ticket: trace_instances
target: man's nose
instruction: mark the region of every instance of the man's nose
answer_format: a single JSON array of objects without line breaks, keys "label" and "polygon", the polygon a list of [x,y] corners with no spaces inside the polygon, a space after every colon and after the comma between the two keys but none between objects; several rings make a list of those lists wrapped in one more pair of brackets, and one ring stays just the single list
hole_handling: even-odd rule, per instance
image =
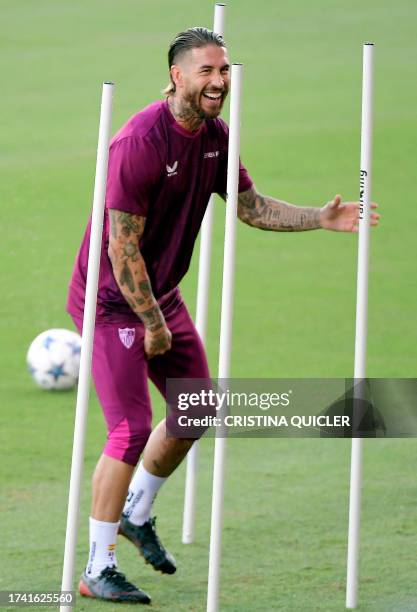
[{"label": "man's nose", "polygon": [[224,79],[221,73],[218,73],[214,75],[214,76],[212,84],[213,86],[219,89],[223,89],[224,87]]}]

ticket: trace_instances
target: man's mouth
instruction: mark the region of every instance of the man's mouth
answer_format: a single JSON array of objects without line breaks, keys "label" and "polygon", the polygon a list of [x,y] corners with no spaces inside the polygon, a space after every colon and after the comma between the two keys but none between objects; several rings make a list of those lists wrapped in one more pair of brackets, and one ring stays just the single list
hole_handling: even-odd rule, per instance
[{"label": "man's mouth", "polygon": [[221,99],[222,97],[222,93],[214,92],[204,92],[202,95],[206,98],[210,100],[216,101]]}]

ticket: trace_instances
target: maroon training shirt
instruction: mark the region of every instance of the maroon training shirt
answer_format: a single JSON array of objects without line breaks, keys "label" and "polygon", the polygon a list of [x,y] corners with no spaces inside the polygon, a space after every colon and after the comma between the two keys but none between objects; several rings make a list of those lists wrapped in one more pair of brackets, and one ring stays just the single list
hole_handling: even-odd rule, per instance
[{"label": "maroon training shirt", "polygon": [[[205,120],[197,132],[192,133],[185,130],[175,121],[166,101],[157,101],[132,117],[113,138],[110,145],[105,214],[97,305],[97,319],[125,320],[129,317],[136,321],[137,317],[122,296],[114,277],[110,260],[107,253],[109,224],[107,207],[146,217],[146,224],[139,246],[146,265],[154,295],[158,299],[178,285],[188,269],[194,245],[211,193],[226,193],[228,137],[228,127],[222,119]],[[70,285],[67,307],[70,313],[80,316],[83,312],[91,223],[90,219],[76,260]],[[252,181],[245,168],[240,164],[239,193],[251,187]]]}]

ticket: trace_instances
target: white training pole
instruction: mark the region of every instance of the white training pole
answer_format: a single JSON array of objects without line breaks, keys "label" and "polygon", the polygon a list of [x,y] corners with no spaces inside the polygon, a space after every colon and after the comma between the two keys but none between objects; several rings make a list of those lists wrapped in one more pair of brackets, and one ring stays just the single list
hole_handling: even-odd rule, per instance
[{"label": "white training pole", "polygon": [[[114,84],[110,83],[103,84],[94,192],[90,244],[89,251],[82,339],[74,432],[66,533],[65,549],[61,591],[69,591],[73,590],[75,560],[78,526],[80,492],[83,469],[85,438],[87,419],[90,377],[96,308],[98,282],[107,176],[109,141],[111,128],[112,106]],[[63,605],[60,608],[61,612],[69,612],[72,607]]]},{"label": "white training pole", "polygon": [[[228,379],[230,371],[232,331],[233,312],[235,245],[237,214],[239,171],[241,90],[243,68],[242,64],[233,64],[231,71],[231,91],[227,183],[227,196],[222,295],[218,379]],[[211,529],[208,586],[207,612],[217,612],[218,608],[221,552],[224,476],[226,441],[225,437],[216,436],[215,443],[212,502]]]},{"label": "white training pole", "polygon": [[[196,311],[196,328],[203,343],[205,344],[208,313],[208,305],[209,293],[212,238],[214,218],[214,198],[212,194],[202,223],[201,232]],[[195,511],[199,441],[196,440],[187,455],[185,490],[183,520],[182,543],[187,544],[192,543],[194,539],[195,521]],[[225,4],[215,4],[214,24],[213,31],[223,36],[225,19]]]},{"label": "white training pole", "polygon": [[[360,189],[360,210],[358,252],[357,292],[355,350],[354,376],[355,382],[366,377],[366,352],[367,330],[368,291],[370,213],[371,209],[372,132],[373,116],[373,57],[374,45],[367,42],[363,47],[362,121],[361,144]],[[360,526],[360,518],[362,475],[362,438],[352,438],[348,545],[346,603],[346,608],[352,609],[357,607]]]}]

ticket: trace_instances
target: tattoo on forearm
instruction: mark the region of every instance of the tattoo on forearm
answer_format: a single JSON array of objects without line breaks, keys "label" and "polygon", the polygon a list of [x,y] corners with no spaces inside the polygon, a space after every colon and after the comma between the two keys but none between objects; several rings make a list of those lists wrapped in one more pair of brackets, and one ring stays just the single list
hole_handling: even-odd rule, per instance
[{"label": "tattoo on forearm", "polygon": [[277,231],[302,231],[320,228],[320,208],[301,207],[292,205],[282,201],[277,200],[268,196],[261,196],[253,187],[249,190],[239,194],[238,214],[241,220],[250,225],[264,230]]},{"label": "tattoo on forearm", "polygon": [[154,331],[162,327],[163,321],[162,323],[161,312],[157,305],[152,308],[148,310],[140,312],[140,315],[145,325],[150,331]]},{"label": "tattoo on forearm", "polygon": [[149,281],[145,279],[139,282],[139,289],[142,295],[146,298],[150,296],[152,292],[151,287]]},{"label": "tattoo on forearm", "polygon": [[129,258],[133,261],[137,260],[138,251],[139,251],[137,246],[135,243],[131,242],[126,242],[123,248],[124,255]]},{"label": "tattoo on forearm", "polygon": [[[127,264],[125,264],[120,275],[119,280],[122,289],[125,284],[133,295],[131,296],[122,290],[125,299],[134,312],[139,316],[146,328],[151,331],[155,331],[161,328],[164,322],[163,316],[158,305],[153,297],[149,281],[146,280],[139,282],[139,287],[142,283],[146,283],[147,289],[147,298],[137,294],[131,272]],[[139,309],[138,306],[142,307],[151,304],[155,304],[151,307],[144,311]]]},{"label": "tattoo on forearm", "polygon": [[131,293],[135,293],[135,286],[132,273],[131,272],[129,267],[126,261],[120,273],[119,281],[121,286],[127,285],[128,288]]},{"label": "tattoo on forearm", "polygon": [[115,209],[109,209],[110,231],[109,252],[114,274],[123,295],[129,305],[150,331],[156,331],[164,325],[164,318],[153,295],[145,263],[139,249],[139,242],[144,230],[146,218],[119,211]]}]

